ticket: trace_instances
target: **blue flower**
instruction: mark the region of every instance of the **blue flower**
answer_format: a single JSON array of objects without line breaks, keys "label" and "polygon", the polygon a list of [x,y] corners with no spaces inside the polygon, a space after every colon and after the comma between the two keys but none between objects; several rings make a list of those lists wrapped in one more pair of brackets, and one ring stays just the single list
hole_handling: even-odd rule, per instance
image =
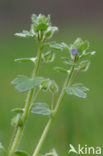
[{"label": "blue flower", "polygon": [[78,53],[78,51],[75,47],[74,49],[71,49],[72,54],[74,55]]}]

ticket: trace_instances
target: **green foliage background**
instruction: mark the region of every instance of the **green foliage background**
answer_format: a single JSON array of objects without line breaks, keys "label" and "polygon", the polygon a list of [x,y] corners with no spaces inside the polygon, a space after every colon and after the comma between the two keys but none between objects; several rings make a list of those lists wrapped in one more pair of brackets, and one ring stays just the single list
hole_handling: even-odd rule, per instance
[{"label": "green foliage background", "polygon": [[[100,30],[97,29],[97,27],[92,28],[80,27],[74,28],[76,27],[69,27],[65,26],[64,28],[60,26],[60,33],[56,33],[56,41],[64,41],[67,43],[71,43],[78,37],[84,38],[82,40],[88,39],[90,42],[90,46],[92,50],[96,50],[96,55],[92,59],[90,69],[85,73],[81,73],[76,82],[83,82],[86,87],[90,88],[87,99],[80,99],[76,97],[72,96],[66,96],[62,104],[61,110],[58,114],[57,119],[56,117],[55,123],[47,137],[45,143],[42,148],[42,152],[48,152],[51,148],[55,147],[60,156],[66,156],[68,151],[69,145],[71,143],[76,147],[77,144],[92,146],[103,146],[103,85],[103,73],[102,69],[103,65],[102,57],[103,59],[102,42],[103,38]],[[22,94],[16,91],[15,88],[9,83],[18,75],[23,74],[29,76],[33,68],[32,64],[25,63],[21,64],[16,63],[13,61],[15,58],[30,57],[35,56],[37,48],[34,41],[29,39],[20,39],[13,36],[14,31],[13,29],[12,35],[0,36],[0,141],[7,147],[11,136],[12,128],[10,125],[10,121],[14,114],[10,112],[11,109],[20,106],[24,106],[26,94]],[[47,117],[42,117],[38,115],[30,114],[29,118],[26,125],[20,146],[20,148],[26,150],[31,153],[32,153],[35,146],[38,140],[47,121]],[[65,74],[58,73],[52,68],[56,65],[61,65],[60,55],[66,55],[62,52],[58,52],[56,56],[55,62],[44,66],[39,74],[47,77],[51,77],[51,79],[55,79],[61,88],[64,78],[65,80]],[[50,95],[47,93],[42,93],[39,97],[37,101],[44,102],[50,102]]]}]

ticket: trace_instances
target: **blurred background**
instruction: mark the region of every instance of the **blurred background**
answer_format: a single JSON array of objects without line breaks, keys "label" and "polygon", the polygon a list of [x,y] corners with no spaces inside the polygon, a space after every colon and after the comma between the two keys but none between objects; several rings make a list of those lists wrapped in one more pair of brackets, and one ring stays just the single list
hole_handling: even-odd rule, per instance
[{"label": "blurred background", "polygon": [[[86,144],[89,146],[98,146],[103,147],[103,69],[102,71],[103,63],[103,19],[103,0],[96,1],[98,0],[77,0],[60,0],[43,0],[45,1],[37,0],[24,0],[20,1],[12,0],[0,0],[0,140],[7,149],[12,132],[12,128],[10,124],[11,118],[15,115],[10,112],[12,108],[24,106],[26,94],[18,93],[15,89],[10,83],[16,76],[22,74],[30,76],[33,68],[32,64],[18,64],[14,62],[14,58],[30,57],[35,56],[37,47],[34,41],[29,39],[24,39],[16,38],[14,35],[15,32],[20,32],[24,29],[29,29],[31,22],[30,18],[33,12],[37,14],[41,13],[46,15],[50,14],[52,18],[52,23],[59,27],[59,33],[56,34],[55,37],[58,42],[63,41],[67,43],[72,43],[77,37],[81,37],[84,41],[86,39],[90,41],[90,50],[96,50],[96,54],[93,59],[89,70],[85,73],[80,73],[80,75],[76,81],[79,82],[83,82],[86,86],[90,88],[87,99],[80,99],[73,96],[66,96],[63,102],[61,109],[58,114],[56,119],[54,125],[49,133],[41,150],[41,154],[42,153],[48,152],[51,148],[55,147],[60,156],[67,156],[68,154],[69,144],[73,144],[76,148],[78,144],[84,145]],[[20,149],[28,151],[31,154],[37,142],[48,119],[48,118],[35,115],[31,114],[27,122],[21,142]],[[61,53],[57,54],[57,58],[54,64],[45,65],[40,73],[40,75],[47,77],[51,77],[51,79],[55,79],[57,83],[61,86],[66,76],[60,73],[56,73],[53,69],[54,65],[58,65],[61,63],[60,56],[64,54]],[[50,103],[50,95],[46,93],[42,93],[39,97],[37,101]]]}]

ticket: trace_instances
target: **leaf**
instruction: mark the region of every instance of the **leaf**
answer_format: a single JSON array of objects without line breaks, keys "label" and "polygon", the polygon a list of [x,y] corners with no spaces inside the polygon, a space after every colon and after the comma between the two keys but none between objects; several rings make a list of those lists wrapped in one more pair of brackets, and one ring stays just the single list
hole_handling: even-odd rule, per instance
[{"label": "leaf", "polygon": [[68,47],[65,43],[61,42],[63,43],[50,42],[49,42],[47,43],[44,44],[44,45],[52,49],[57,50],[61,50],[62,51],[68,48]]},{"label": "leaf", "polygon": [[28,156],[30,155],[26,152],[21,150],[20,152],[19,150],[15,152],[15,155],[20,156]]},{"label": "leaf", "polygon": [[58,27],[51,26],[50,25],[44,34],[45,38],[46,39],[50,39],[54,34],[54,33],[58,31]]},{"label": "leaf", "polygon": [[1,142],[0,143],[0,151],[5,151],[5,149]]},{"label": "leaf", "polygon": [[58,156],[58,155],[55,149],[53,149],[48,153],[47,153],[44,155],[42,156]]},{"label": "leaf", "polygon": [[29,38],[36,37],[36,34],[34,34],[31,32],[25,30],[24,29],[22,33],[16,33],[15,36],[26,38]]},{"label": "leaf", "polygon": [[81,38],[78,38],[74,41],[73,46],[78,49],[81,45],[83,42]]},{"label": "leaf", "polygon": [[33,13],[32,18],[33,23],[32,27],[35,33],[36,31],[38,33],[40,31],[46,31],[49,26],[51,25],[50,22],[50,18],[49,14],[48,17],[44,16],[45,15],[39,14],[38,16],[34,14]]},{"label": "leaf", "polygon": [[25,92],[34,88],[35,87],[36,87],[40,86],[41,82],[45,79],[41,77],[36,77],[35,79],[31,79],[25,76],[19,76],[14,80],[13,80],[11,84],[15,85],[15,88],[20,92]]},{"label": "leaf", "polygon": [[72,66],[76,66],[77,64],[71,60],[69,59],[71,58],[63,57],[62,58],[62,59],[65,65],[66,64]]},{"label": "leaf", "polygon": [[55,67],[55,71],[56,70],[60,72],[68,73],[68,70],[65,69],[61,67]]},{"label": "leaf", "polygon": [[92,56],[95,55],[96,52],[95,51],[89,52],[85,52],[85,51],[80,55],[80,59],[87,59]]},{"label": "leaf", "polygon": [[62,50],[62,48],[61,44],[55,42],[51,42],[50,44],[49,42],[49,47],[56,50]]},{"label": "leaf", "polygon": [[37,114],[48,116],[52,114],[53,112],[53,110],[50,110],[47,104],[45,103],[35,103],[34,106],[31,111],[32,113]]},{"label": "leaf", "polygon": [[79,52],[81,53],[82,52],[87,49],[88,49],[89,45],[89,42],[88,41],[84,41],[80,38],[77,38],[77,39],[72,46],[72,48],[76,48],[78,51]]},{"label": "leaf", "polygon": [[23,58],[15,59],[15,62],[23,63],[24,62],[31,62],[36,63],[37,58],[31,57],[33,58]]},{"label": "leaf", "polygon": [[32,17],[31,18],[33,23],[38,24],[38,19],[36,14],[32,14]]},{"label": "leaf", "polygon": [[50,83],[50,79],[46,79],[42,81],[41,85],[41,89],[45,90],[46,92],[48,90]]},{"label": "leaf", "polygon": [[86,60],[84,61],[82,61],[79,65],[80,70],[84,71],[84,72],[88,70],[90,63],[90,61]]},{"label": "leaf", "polygon": [[23,113],[24,112],[24,108],[15,108],[11,110],[11,112],[18,113]]},{"label": "leaf", "polygon": [[55,54],[50,51],[47,52],[43,54],[42,53],[42,57],[45,63],[49,63],[53,62],[55,58]]},{"label": "leaf", "polygon": [[86,98],[87,96],[87,94],[85,92],[89,90],[89,89],[85,87],[80,83],[75,83],[77,84],[74,84],[70,87],[68,87],[65,89],[67,94],[72,95],[74,95],[81,98]]},{"label": "leaf", "polygon": [[71,61],[64,61],[65,64],[72,66],[76,66],[77,64],[75,62]]},{"label": "leaf", "polygon": [[54,80],[51,80],[49,87],[49,91],[53,94],[56,94],[58,91],[58,86]]},{"label": "leaf", "polygon": [[21,116],[21,114],[17,114],[17,115],[13,117],[11,121],[11,125],[14,127],[18,126],[21,127],[23,126],[23,122]]},{"label": "leaf", "polygon": [[41,23],[50,24],[50,15],[47,16],[47,17],[42,14],[39,14],[38,19],[38,23]]},{"label": "leaf", "polygon": [[34,28],[35,32],[44,31],[48,28],[48,24],[42,23],[39,24]]},{"label": "leaf", "polygon": [[89,42],[88,41],[84,41],[81,45],[78,50],[79,52],[83,52],[84,50],[88,49],[89,45]]}]

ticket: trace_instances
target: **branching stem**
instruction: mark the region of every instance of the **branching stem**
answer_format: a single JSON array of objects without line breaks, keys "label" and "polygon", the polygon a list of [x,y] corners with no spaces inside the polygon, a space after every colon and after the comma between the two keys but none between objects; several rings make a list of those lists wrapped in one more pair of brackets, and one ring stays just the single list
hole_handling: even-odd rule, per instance
[{"label": "branching stem", "polygon": [[[33,96],[34,90],[30,90],[28,93],[26,102],[25,107],[25,109],[22,117],[23,125],[24,126],[20,127],[18,125],[17,130],[17,131],[11,145],[11,148],[8,154],[8,156],[14,156],[15,150],[16,150],[21,138],[25,125],[25,121],[26,121],[28,117],[31,104]],[[42,49],[41,44],[39,41],[38,51],[37,56],[37,61],[32,74],[32,79],[33,79],[38,75],[40,62],[41,56],[41,47]]]},{"label": "branching stem", "polygon": [[50,117],[48,122],[45,128],[44,129],[44,130],[39,141],[33,154],[33,156],[38,156],[39,153],[42,146],[47,135],[49,130],[50,130],[50,126],[51,127],[54,120],[58,111],[61,104],[65,95],[65,89],[68,85],[72,76],[74,69],[74,67],[72,67],[70,72],[69,75],[68,75],[66,80],[62,89],[59,97],[56,104],[53,115]]}]

